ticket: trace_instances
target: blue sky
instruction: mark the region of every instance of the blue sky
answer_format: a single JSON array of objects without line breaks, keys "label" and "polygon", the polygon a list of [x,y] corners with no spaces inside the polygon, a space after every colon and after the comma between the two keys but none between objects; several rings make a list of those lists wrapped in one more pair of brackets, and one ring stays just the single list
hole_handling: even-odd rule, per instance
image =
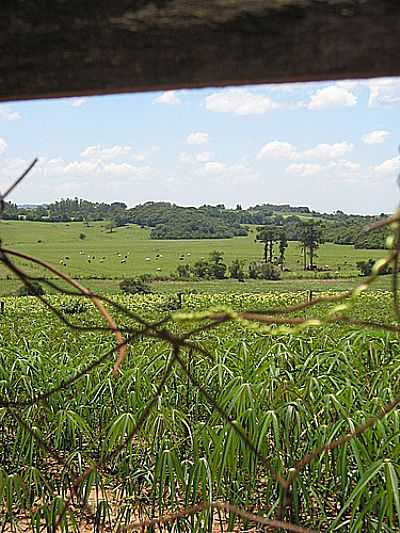
[{"label": "blue sky", "polygon": [[60,99],[0,104],[0,186],[3,190],[35,157],[40,157],[36,168],[10,199],[19,203],[40,203],[75,196],[95,201],[124,201],[130,206],[147,201],[171,201],[183,205],[217,204],[250,206],[259,203],[289,203],[293,205],[306,205],[316,210],[332,212],[338,209],[355,213],[391,212],[398,202],[399,192],[396,181],[400,168],[399,152],[400,78],[374,80],[254,86],[236,88],[189,90],[82,98]]}]

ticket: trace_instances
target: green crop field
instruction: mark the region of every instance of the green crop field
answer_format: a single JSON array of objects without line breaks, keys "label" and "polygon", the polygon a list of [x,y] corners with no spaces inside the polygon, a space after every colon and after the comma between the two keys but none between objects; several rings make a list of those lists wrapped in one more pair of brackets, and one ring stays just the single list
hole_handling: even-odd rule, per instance
[{"label": "green crop field", "polygon": [[[234,531],[265,531],[271,520],[284,520],[284,530],[362,533],[366,531],[389,533],[400,531],[399,463],[400,439],[400,356],[398,319],[391,292],[392,276],[376,276],[351,296],[345,292],[368,279],[357,276],[356,261],[385,256],[383,250],[357,250],[350,246],[323,244],[318,251],[318,264],[325,267],[325,272],[303,272],[300,245],[291,241],[286,255],[288,270],[279,281],[254,280],[152,281],[153,294],[121,295],[119,280],[145,273],[168,277],[182,261],[192,263],[216,250],[223,251],[226,264],[239,257],[247,262],[262,259],[263,245],[255,241],[254,229],[248,237],[220,240],[158,241],[149,239],[149,231],[136,226],[119,227],[109,234],[105,223],[42,223],[1,221],[2,246],[45,259],[62,272],[83,280],[84,285],[99,294],[127,343],[127,351],[118,369],[114,334],[89,298],[56,294],[50,286],[43,300],[34,297],[12,296],[21,284],[2,264],[0,272],[1,315],[0,348],[0,531],[95,532],[161,531],[210,533]],[[15,262],[36,277],[45,273],[24,258]],[[157,525],[162,516],[168,522]]]},{"label": "green crop field", "polygon": [[[182,348],[177,361],[169,341],[133,334],[140,327],[135,314],[153,322],[162,319],[174,307],[175,297],[160,295],[112,297],[114,302],[129,308],[129,316],[115,308],[113,314],[121,328],[129,329],[132,335],[127,356],[116,376],[111,373],[115,359],[112,333],[72,330],[34,297],[7,297],[1,321],[0,354],[0,519],[1,531],[54,531],[59,519],[61,531],[143,531],[132,524],[199,504],[198,512],[180,517],[165,527],[165,531],[193,532],[256,531],[245,517],[239,522],[234,513],[226,511],[224,501],[269,520],[279,516],[310,531],[399,532],[400,509],[398,492],[400,436],[400,412],[393,402],[386,416],[365,432],[325,453],[322,447],[346,435],[398,397],[400,386],[400,351],[396,334],[371,328],[362,331],[333,321],[328,324],[292,330],[233,320],[207,331],[191,334],[192,344]],[[186,295],[182,307],[161,327],[178,336],[203,322],[198,312],[210,309],[265,311],[306,301],[305,292],[272,292],[261,294]],[[359,320],[396,324],[390,292],[374,291],[360,295],[345,313]],[[61,316],[80,327],[102,325],[90,302],[53,294],[48,300]],[[298,318],[326,320],[333,303],[295,313]],[[280,478],[286,479],[295,473],[286,510],[279,512],[283,495]],[[219,507],[209,508],[210,502],[219,502]],[[300,460],[312,454],[303,465]]]},{"label": "green crop field", "polygon": [[[145,273],[161,276],[167,276],[174,272],[178,264],[187,263],[191,264],[215,250],[224,252],[224,260],[227,264],[239,257],[247,262],[263,259],[263,245],[255,240],[255,231],[254,227],[249,236],[218,240],[157,241],[149,239],[149,230],[135,226],[119,227],[109,234],[104,223],[93,223],[88,227],[81,223],[53,223],[1,221],[1,233],[4,245],[45,259],[62,271],[78,278],[91,280],[105,278],[111,281],[100,284],[105,290],[112,291],[118,284],[112,281]],[[384,252],[380,250],[358,250],[348,245],[323,244],[318,251],[318,264],[326,269],[326,272],[303,272],[302,267],[302,253],[298,243],[290,242],[286,257],[287,266],[290,271],[284,273],[284,280],[307,278],[312,279],[331,278],[338,279],[358,276],[355,262],[371,258],[377,259],[383,256]],[[3,294],[11,293],[18,284],[13,280],[6,280],[10,273],[0,266],[0,289]],[[40,272],[27,263],[22,265],[31,272],[38,274]],[[252,284],[262,290],[269,286],[264,283]],[[86,237],[83,241],[79,237],[80,233],[84,233]],[[229,283],[223,282],[225,286],[229,288]]]}]

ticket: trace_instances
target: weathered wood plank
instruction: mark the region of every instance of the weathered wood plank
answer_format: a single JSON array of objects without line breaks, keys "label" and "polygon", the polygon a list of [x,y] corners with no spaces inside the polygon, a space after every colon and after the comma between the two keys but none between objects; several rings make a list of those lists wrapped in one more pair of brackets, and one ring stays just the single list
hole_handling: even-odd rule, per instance
[{"label": "weathered wood plank", "polygon": [[51,97],[235,84],[400,75],[400,0],[96,0],[3,0],[0,7],[0,100]]}]

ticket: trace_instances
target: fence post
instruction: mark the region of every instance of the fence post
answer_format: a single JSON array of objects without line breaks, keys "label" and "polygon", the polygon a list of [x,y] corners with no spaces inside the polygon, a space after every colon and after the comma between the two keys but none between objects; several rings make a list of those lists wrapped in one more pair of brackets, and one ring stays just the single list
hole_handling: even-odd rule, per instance
[{"label": "fence post", "polygon": [[178,299],[178,305],[180,309],[182,307],[183,299],[183,294],[185,293],[181,292],[179,292],[177,293]]}]

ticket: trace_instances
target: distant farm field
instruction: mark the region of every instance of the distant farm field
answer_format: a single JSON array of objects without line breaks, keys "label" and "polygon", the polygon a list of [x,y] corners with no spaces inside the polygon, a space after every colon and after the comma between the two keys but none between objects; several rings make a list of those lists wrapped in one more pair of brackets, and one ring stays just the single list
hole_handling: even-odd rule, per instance
[{"label": "distant farm field", "polygon": [[[41,258],[74,277],[91,280],[100,279],[116,280],[146,273],[154,275],[167,276],[174,272],[180,263],[193,263],[215,250],[224,252],[224,262],[228,264],[237,257],[247,262],[263,259],[263,245],[255,240],[255,227],[247,237],[212,240],[150,240],[149,235],[150,231],[134,225],[116,228],[110,233],[105,222],[92,223],[89,227],[82,223],[50,223],[15,221],[1,221],[1,232],[3,245]],[[326,271],[315,273],[302,271],[302,250],[297,242],[290,242],[286,255],[286,261],[289,272],[284,273],[284,279],[280,283],[303,278],[316,279],[327,278],[342,279],[358,276],[356,262],[370,258],[378,259],[384,255],[383,250],[358,250],[349,245],[322,244],[318,252],[317,264],[323,266]],[[9,272],[1,265],[0,270],[0,292],[5,293],[17,283],[7,278]],[[23,265],[28,271],[38,273],[32,266],[27,263]],[[85,238],[81,239],[79,234],[84,234]]]}]

